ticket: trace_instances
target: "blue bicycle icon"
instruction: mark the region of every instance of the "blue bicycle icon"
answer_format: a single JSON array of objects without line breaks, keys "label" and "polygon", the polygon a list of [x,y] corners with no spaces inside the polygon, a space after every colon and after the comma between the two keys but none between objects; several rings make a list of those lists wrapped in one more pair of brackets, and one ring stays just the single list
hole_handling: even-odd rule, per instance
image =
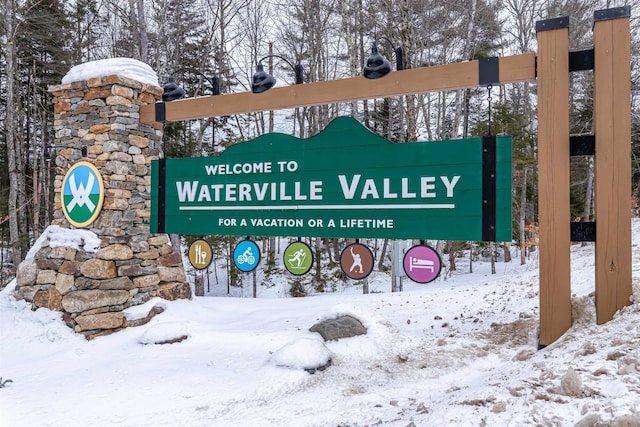
[{"label": "blue bicycle icon", "polygon": [[243,240],[235,246],[233,258],[236,266],[241,272],[249,272],[253,270],[258,266],[260,259],[260,252],[256,243],[250,240]]},{"label": "blue bicycle icon", "polygon": [[247,263],[251,265],[255,263],[255,258],[252,253],[251,248],[252,247],[247,247],[247,248],[242,254],[238,256],[237,261],[238,264],[243,264]]}]

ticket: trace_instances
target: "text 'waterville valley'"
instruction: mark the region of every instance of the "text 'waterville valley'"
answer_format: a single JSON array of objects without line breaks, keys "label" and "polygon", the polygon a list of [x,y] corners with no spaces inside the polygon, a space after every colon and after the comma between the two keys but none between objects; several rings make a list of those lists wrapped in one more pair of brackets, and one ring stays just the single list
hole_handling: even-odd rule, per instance
[{"label": "text 'waterville valley'", "polygon": [[[222,183],[208,184],[195,181],[176,181],[176,189],[179,202],[184,203],[199,202],[197,203],[217,202],[308,201],[323,201],[324,181],[291,181],[251,183]],[[342,174],[337,176],[340,192],[344,200],[362,200],[429,199],[439,197],[453,198],[456,185],[460,182],[460,176],[427,176],[411,179],[406,177],[397,179],[385,178],[370,178],[364,177],[360,174],[346,175]]]}]

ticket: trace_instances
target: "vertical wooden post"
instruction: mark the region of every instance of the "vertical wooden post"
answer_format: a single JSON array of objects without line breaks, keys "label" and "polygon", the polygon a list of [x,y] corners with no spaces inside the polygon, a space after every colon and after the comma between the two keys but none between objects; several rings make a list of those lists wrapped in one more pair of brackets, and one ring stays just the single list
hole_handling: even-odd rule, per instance
[{"label": "vertical wooden post", "polygon": [[538,122],[539,224],[540,236],[539,240],[540,300],[540,329],[539,346],[543,347],[555,341],[571,327],[570,247],[569,142],[569,53],[568,49],[569,17],[562,17],[537,22],[538,58],[537,68],[538,76]]},{"label": "vertical wooden post", "polygon": [[595,175],[596,252],[596,305],[597,323],[602,324],[612,319],[616,311],[631,303],[632,287],[631,246],[631,111],[630,88],[630,6],[597,11],[594,15],[594,126],[596,138]]}]

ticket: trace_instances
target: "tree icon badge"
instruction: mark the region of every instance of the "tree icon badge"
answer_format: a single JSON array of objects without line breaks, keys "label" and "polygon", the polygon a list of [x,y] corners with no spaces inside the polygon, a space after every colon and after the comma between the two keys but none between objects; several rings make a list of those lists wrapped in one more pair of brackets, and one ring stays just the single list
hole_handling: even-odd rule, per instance
[{"label": "tree icon badge", "polygon": [[105,192],[102,177],[97,168],[92,164],[84,160],[73,165],[67,172],[63,180],[61,194],[61,202],[63,212],[66,218],[73,226],[81,228],[93,223],[100,213],[103,205]]}]

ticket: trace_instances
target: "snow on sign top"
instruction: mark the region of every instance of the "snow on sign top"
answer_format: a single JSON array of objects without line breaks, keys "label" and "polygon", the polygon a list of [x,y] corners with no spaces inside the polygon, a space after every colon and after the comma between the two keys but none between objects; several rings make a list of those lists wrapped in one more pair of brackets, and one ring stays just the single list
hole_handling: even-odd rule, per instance
[{"label": "snow on sign top", "polygon": [[84,81],[93,78],[106,76],[115,74],[135,80],[144,83],[159,86],[158,76],[149,65],[135,59],[118,57],[93,61],[77,65],[71,68],[67,74],[63,77],[62,82],[64,84],[80,81]]}]

